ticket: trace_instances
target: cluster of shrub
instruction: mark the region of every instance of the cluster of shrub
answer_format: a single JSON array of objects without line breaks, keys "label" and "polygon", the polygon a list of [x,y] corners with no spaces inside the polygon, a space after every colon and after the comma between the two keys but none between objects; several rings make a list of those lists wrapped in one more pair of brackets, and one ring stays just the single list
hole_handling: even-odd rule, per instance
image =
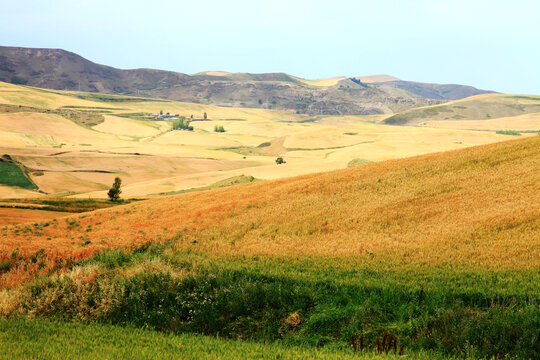
[{"label": "cluster of shrub", "polygon": [[499,130],[495,132],[498,134],[506,135],[521,136],[521,133],[517,131],[513,130]]},{"label": "cluster of shrub", "polygon": [[[244,268],[231,268],[207,265],[187,253],[178,253],[171,257],[164,251],[168,246],[146,244],[129,254],[116,250],[104,252],[89,260],[84,260],[63,276],[46,278],[29,285],[20,296],[21,302],[13,315],[27,314],[87,322],[100,322],[133,326],[177,333],[188,332],[264,341],[277,340],[292,344],[301,343],[317,347],[334,342],[347,344],[354,334],[361,334],[366,343],[375,343],[379,334],[390,328],[406,348],[414,351],[425,350],[460,356],[517,356],[521,358],[538,358],[540,354],[537,331],[540,325],[540,314],[537,300],[509,295],[495,300],[477,292],[452,294],[439,289],[428,291],[416,288],[367,284],[340,284],[323,281],[307,281],[276,275],[248,266]],[[127,271],[131,268],[140,271]]]},{"label": "cluster of shrub", "polygon": [[177,119],[173,120],[173,130],[184,130],[193,131],[194,127],[190,125],[190,121],[188,120],[183,116],[182,116]]}]

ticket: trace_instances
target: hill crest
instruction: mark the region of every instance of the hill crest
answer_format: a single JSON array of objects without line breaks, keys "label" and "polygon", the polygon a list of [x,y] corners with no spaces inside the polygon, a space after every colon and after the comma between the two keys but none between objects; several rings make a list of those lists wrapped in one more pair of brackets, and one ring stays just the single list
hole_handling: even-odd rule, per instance
[{"label": "hill crest", "polygon": [[[9,47],[0,47],[0,81],[59,90],[84,91],[149,97],[212,105],[274,109],[292,111],[306,114],[331,115],[353,114],[364,115],[396,113],[411,108],[436,104],[446,100],[445,91],[426,91],[421,85],[411,86],[387,75],[368,76],[353,78],[339,77],[327,79],[310,80],[302,79],[283,73],[269,73],[257,74],[210,71],[192,75],[176,72],[144,68],[124,70],[94,63],[74,53],[59,49],[40,49]],[[485,91],[475,89],[466,93],[485,93]],[[391,89],[399,88],[404,91],[397,93]],[[436,93],[436,98],[430,98],[432,93]],[[347,79],[354,80],[343,83]],[[428,88],[434,88],[430,83]]]}]

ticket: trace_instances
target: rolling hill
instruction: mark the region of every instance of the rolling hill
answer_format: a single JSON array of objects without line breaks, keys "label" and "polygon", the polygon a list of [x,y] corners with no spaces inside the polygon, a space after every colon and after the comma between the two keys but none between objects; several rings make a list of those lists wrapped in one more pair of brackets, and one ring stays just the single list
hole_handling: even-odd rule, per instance
[{"label": "rolling hill", "polygon": [[[68,231],[69,222],[60,222],[52,228],[41,231],[38,236],[14,232],[15,227],[2,231],[4,255],[10,242],[18,241],[21,255],[42,246],[48,251],[66,252],[78,256],[106,247],[119,247],[167,238],[178,231],[187,228],[176,247],[213,253],[217,255],[250,254],[268,255],[276,253],[292,256],[296,254],[334,256],[362,256],[366,251],[375,252],[385,259],[391,259],[399,253],[405,263],[425,261],[442,265],[514,268],[540,260],[539,243],[521,235],[521,230],[537,239],[538,234],[534,225],[539,221],[539,153],[540,135],[528,138],[440,153],[377,163],[349,169],[186,194],[146,201],[118,208],[101,210],[75,219],[82,224]],[[104,240],[83,248],[71,245],[71,239],[85,234],[95,239]],[[512,257],[507,256],[506,247],[512,236]],[[475,242],[463,243],[459,239],[475,235]],[[133,235],[132,224],[136,224],[141,235]],[[42,242],[47,236],[54,236],[55,241]],[[267,213],[264,223],[256,219]],[[508,228],[498,229],[508,223],[515,224]],[[253,230],[243,225],[255,223]],[[473,251],[475,255],[463,256],[468,251]],[[337,244],[329,246],[328,238]],[[429,237],[435,230],[438,236]],[[490,231],[483,229],[489,223]],[[86,227],[93,227],[89,234]]]},{"label": "rolling hill", "polygon": [[526,138],[453,151],[377,163],[349,169],[160,198],[39,223],[3,227],[0,231],[1,276],[0,312],[4,316],[26,316],[132,326],[176,333],[194,333],[264,342],[279,340],[280,344],[329,347],[345,354],[352,353],[351,338],[359,336],[374,349],[384,333],[398,338],[408,354],[430,352],[425,358],[512,356],[522,358],[538,358],[540,238],[540,135]]},{"label": "rolling hill", "polygon": [[122,70],[107,66],[96,64],[73,53],[58,49],[39,49],[8,47],[0,47],[0,81],[59,90],[79,90],[100,93],[142,96],[213,105],[287,110],[307,114],[389,114],[415,107],[437,104],[446,100],[488,92],[460,85],[437,85],[406,82],[386,75],[347,78],[343,77],[314,80],[306,80],[282,73],[254,74],[211,71],[190,75],[176,72],[148,69]]},{"label": "rolling hill", "polygon": [[[153,196],[195,188],[211,186],[224,180],[244,176],[260,179],[271,179],[345,168],[349,165],[398,158],[505,140],[506,136],[494,132],[412,127],[397,127],[378,123],[385,116],[311,116],[273,110],[224,107],[126,96],[52,90],[0,83],[0,155],[7,154],[21,164],[30,178],[39,188],[39,192],[8,185],[14,183],[7,179],[0,181],[0,198],[11,198],[35,196],[55,196],[104,197],[115,176],[121,176],[124,182],[124,197]],[[202,118],[205,112],[210,118],[206,121],[193,121],[194,131],[172,131],[172,122],[149,116],[162,110],[189,117]],[[279,156],[285,157],[287,163],[276,166],[275,159]],[[213,132],[216,125],[223,125],[227,131],[221,133]]]},{"label": "rolling hill", "polygon": [[386,118],[382,121],[386,124],[399,125],[417,125],[492,130],[513,129],[524,131],[537,132],[540,125],[538,114],[540,110],[540,96],[491,94],[489,95],[480,95],[460,100],[454,101],[441,105],[412,109]]},{"label": "rolling hill", "polygon": [[407,81],[397,79],[395,80],[384,81],[384,85],[403,89],[420,96],[433,99],[450,100],[457,100],[481,94],[494,93],[493,91],[480,90],[471,86],[458,85],[454,84],[436,84]]}]

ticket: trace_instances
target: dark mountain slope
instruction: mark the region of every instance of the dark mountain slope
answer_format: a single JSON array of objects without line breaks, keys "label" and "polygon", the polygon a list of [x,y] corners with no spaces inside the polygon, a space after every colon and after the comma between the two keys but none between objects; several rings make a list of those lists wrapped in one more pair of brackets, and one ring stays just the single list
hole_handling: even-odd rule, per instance
[{"label": "dark mountain slope", "polygon": [[483,90],[475,88],[476,87],[454,84],[441,84],[423,83],[399,80],[397,81],[384,82],[384,85],[390,86],[406,90],[420,96],[433,99],[450,100],[456,100],[476,95],[490,93],[495,93],[492,91]]},{"label": "dark mountain slope", "polygon": [[[261,74],[209,72],[190,75],[169,71],[146,69],[123,70],[94,63],[76,54],[60,49],[41,49],[10,47],[0,47],[0,81],[59,90],[77,90],[102,93],[132,95],[225,106],[270,108],[310,114],[371,114],[394,113],[417,107],[439,104],[450,98],[463,94],[468,96],[469,92],[459,89],[459,85],[438,85],[392,81],[379,84],[365,84],[354,78],[344,80],[333,86],[313,86],[285,73],[273,73]],[[444,86],[450,86],[449,90],[445,90]]]}]

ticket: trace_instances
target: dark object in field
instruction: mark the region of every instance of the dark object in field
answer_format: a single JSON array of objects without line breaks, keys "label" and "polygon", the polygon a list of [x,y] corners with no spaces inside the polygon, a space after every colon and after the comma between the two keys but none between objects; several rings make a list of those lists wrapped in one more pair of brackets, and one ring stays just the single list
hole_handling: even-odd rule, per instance
[{"label": "dark object in field", "polygon": [[[376,340],[376,350],[377,354],[388,354],[392,352],[393,349],[393,355],[405,356],[404,346],[401,346],[398,353],[398,347],[397,343],[398,339],[392,335],[389,335],[388,332],[384,332],[381,342],[377,336]],[[351,336],[351,346],[356,354],[358,348],[362,352],[366,349],[366,353],[371,351],[371,346],[364,347],[364,337],[362,334],[359,339],[359,344],[356,343],[356,339],[353,333]]]}]

